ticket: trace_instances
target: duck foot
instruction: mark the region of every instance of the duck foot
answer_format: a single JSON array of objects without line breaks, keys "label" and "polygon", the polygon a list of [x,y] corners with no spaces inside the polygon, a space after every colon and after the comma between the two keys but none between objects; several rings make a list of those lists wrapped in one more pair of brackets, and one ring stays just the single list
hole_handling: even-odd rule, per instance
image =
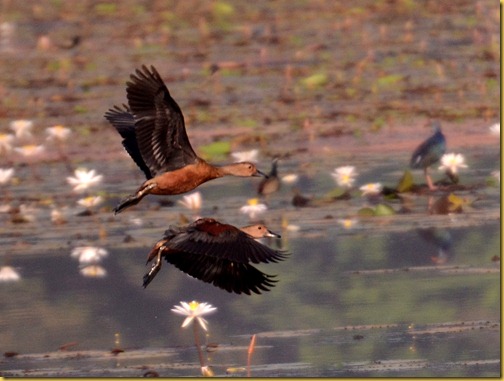
[{"label": "duck foot", "polygon": [[145,185],[144,183],[140,188],[134,195],[130,195],[119,203],[114,209],[114,214],[116,215],[131,206],[138,204],[141,200],[145,196],[150,193],[150,191],[156,187],[156,184],[151,184]]},{"label": "duck foot", "polygon": [[146,288],[154,278],[159,271],[161,267],[161,265],[158,265],[156,262],[156,264],[152,266],[151,270],[146,274],[144,275],[143,280],[143,287]]},{"label": "duck foot", "polygon": [[114,215],[116,215],[128,208],[139,203],[142,197],[138,197],[138,194],[134,195],[129,196],[120,202],[114,209]]},{"label": "duck foot", "polygon": [[157,274],[161,268],[162,264],[161,255],[162,249],[161,247],[158,251],[156,258],[156,261],[148,273],[144,275],[143,280],[143,287],[146,288],[154,278]]}]

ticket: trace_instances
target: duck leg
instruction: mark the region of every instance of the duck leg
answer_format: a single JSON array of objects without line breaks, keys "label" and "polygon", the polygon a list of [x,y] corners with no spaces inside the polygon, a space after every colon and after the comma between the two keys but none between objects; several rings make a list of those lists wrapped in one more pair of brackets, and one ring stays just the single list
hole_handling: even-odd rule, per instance
[{"label": "duck leg", "polygon": [[158,185],[154,183],[149,184],[142,185],[138,191],[133,195],[131,195],[121,201],[114,209],[114,213],[115,215],[121,212],[125,209],[131,206],[138,204],[142,198],[149,194],[151,190]]},{"label": "duck leg", "polygon": [[154,278],[159,271],[162,265],[162,260],[161,254],[163,250],[162,246],[158,250],[158,252],[156,257],[156,261],[148,273],[144,275],[143,280],[143,286],[145,289],[148,285]]},{"label": "duck leg", "polygon": [[424,172],[426,180],[428,186],[431,191],[436,190],[438,187],[434,185],[430,176],[428,173],[428,168],[427,166],[424,170]]}]

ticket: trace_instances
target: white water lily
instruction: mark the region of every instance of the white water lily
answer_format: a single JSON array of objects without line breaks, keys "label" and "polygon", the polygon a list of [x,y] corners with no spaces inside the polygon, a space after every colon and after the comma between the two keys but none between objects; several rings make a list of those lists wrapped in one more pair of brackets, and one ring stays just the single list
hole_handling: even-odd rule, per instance
[{"label": "white water lily", "polygon": [[248,199],[247,204],[247,205],[242,206],[240,209],[241,212],[248,215],[251,220],[255,219],[257,215],[264,213],[267,209],[267,205],[260,203],[258,198]]},{"label": "white water lily", "polygon": [[0,267],[0,282],[4,283],[15,282],[19,281],[21,278],[19,274],[13,267],[9,266],[4,266]]},{"label": "white water lily", "polygon": [[37,210],[35,207],[29,206],[25,204],[21,204],[19,207],[19,214],[18,216],[22,222],[32,222],[36,220],[36,218],[35,214]]},{"label": "white water lily", "polygon": [[104,257],[108,256],[108,250],[99,247],[87,246],[81,246],[73,249],[71,253],[71,257],[76,259],[82,264],[95,264],[101,261]]},{"label": "white water lily", "polygon": [[382,184],[378,182],[379,183],[369,183],[364,185],[359,188],[362,192],[362,196],[371,195],[375,195],[380,194],[383,188]]},{"label": "white water lily", "polygon": [[498,170],[494,171],[490,174],[498,181],[496,182],[500,183],[500,171]]},{"label": "white water lily", "polygon": [[14,135],[10,134],[8,134],[0,133],[0,154],[9,153],[12,149],[12,144],[14,139]]},{"label": "white water lily", "polygon": [[45,151],[45,147],[43,145],[39,145],[29,144],[31,145],[26,145],[19,147],[15,147],[14,150],[20,154],[25,157],[30,157],[35,156]]},{"label": "white water lily", "polygon": [[183,196],[183,200],[180,200],[177,202],[190,210],[195,211],[199,211],[201,208],[202,204],[202,200],[201,193],[199,192],[195,192],[188,195]]},{"label": "white water lily", "polygon": [[95,170],[88,170],[84,168],[79,168],[74,171],[74,177],[67,177],[67,182],[74,187],[73,190],[76,191],[80,191],[84,190],[101,182],[103,175],[96,175]]},{"label": "white water lily", "polygon": [[189,303],[181,301],[179,305],[175,305],[171,311],[177,314],[181,315],[186,316],[182,324],[182,328],[187,327],[195,318],[202,328],[207,332],[207,325],[208,323],[202,316],[209,314],[215,311],[217,308],[207,303],[201,303],[194,301]]},{"label": "white water lily", "polygon": [[14,173],[14,168],[10,168],[6,169],[0,168],[0,184],[5,184],[9,181],[10,181]]},{"label": "white water lily", "polygon": [[450,153],[444,154],[441,158],[441,165],[438,170],[445,171],[449,170],[452,174],[456,174],[459,168],[467,168],[467,165],[465,163],[465,157],[461,154]]},{"label": "white water lily", "polygon": [[79,272],[84,276],[86,277],[101,278],[105,277],[107,274],[107,272],[105,268],[99,265],[93,264],[80,268]]},{"label": "white water lily", "polygon": [[248,151],[244,151],[231,153],[232,157],[234,158],[236,162],[248,162],[257,163],[258,161],[258,155],[259,151],[256,149],[255,149]]},{"label": "white water lily", "polygon": [[299,177],[297,174],[285,174],[281,179],[282,182],[289,185],[293,184],[297,182]]},{"label": "white water lily", "polygon": [[29,120],[15,120],[10,123],[10,128],[15,132],[16,138],[21,139],[28,138],[32,137],[31,130],[33,126],[33,121]]},{"label": "white water lily", "polygon": [[78,205],[80,205],[86,208],[90,208],[99,205],[103,200],[104,199],[100,196],[88,196],[77,201]]},{"label": "white water lily", "polygon": [[68,213],[68,207],[66,207],[59,209],[54,207],[51,211],[51,222],[56,225],[64,224],[67,223],[68,219],[67,217]]},{"label": "white water lily", "polygon": [[55,125],[57,126],[50,127],[45,129],[45,130],[48,135],[48,140],[56,140],[63,141],[67,140],[67,139],[71,133],[71,130],[61,125]]},{"label": "white water lily", "polygon": [[500,136],[500,123],[495,123],[489,127],[490,133],[493,135]]},{"label": "white water lily", "polygon": [[352,186],[355,181],[357,174],[355,167],[351,166],[342,166],[335,169],[331,174],[338,186],[348,188],[352,187]]},{"label": "white water lily", "polygon": [[358,222],[358,220],[354,218],[346,218],[344,219],[338,219],[337,222],[345,229],[350,229],[354,227]]}]

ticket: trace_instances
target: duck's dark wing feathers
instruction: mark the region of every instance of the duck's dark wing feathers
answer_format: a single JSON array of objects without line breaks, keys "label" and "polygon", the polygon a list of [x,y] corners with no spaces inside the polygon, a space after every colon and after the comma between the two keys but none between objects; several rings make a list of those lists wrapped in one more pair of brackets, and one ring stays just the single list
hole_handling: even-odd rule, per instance
[{"label": "duck's dark wing feathers", "polygon": [[119,133],[123,139],[122,143],[125,149],[137,165],[144,173],[147,179],[149,179],[153,177],[148,166],[143,159],[138,146],[135,131],[135,121],[127,106],[123,105],[123,108],[115,106],[107,111],[104,116],[115,128]]},{"label": "duck's dark wing feathers", "polygon": [[130,76],[131,80],[127,82],[127,96],[130,109],[135,121],[137,142],[144,161],[149,168],[153,176],[163,172],[176,170],[195,162],[197,157],[190,144],[185,128],[183,115],[180,108],[170,94],[159,74],[153,66],[149,70],[144,64],[141,69],[137,69],[135,73]]},{"label": "duck's dark wing feathers", "polygon": [[263,291],[269,291],[277,281],[273,279],[275,276],[265,274],[248,264],[232,262],[226,259],[201,256],[201,255],[175,251],[170,251],[165,256],[166,261],[172,264],[180,270],[189,275],[204,282],[213,284],[213,285],[229,292],[233,292],[239,294],[244,293],[248,295],[252,292],[259,294]]},{"label": "duck's dark wing feathers", "polygon": [[274,250],[262,244],[247,234],[230,225],[222,225],[231,227],[233,229],[225,229],[218,233],[212,234],[205,230],[201,230],[199,225],[192,224],[177,234],[173,234],[166,246],[173,250],[187,252],[194,254],[227,260],[238,263],[245,264],[250,262],[255,263],[260,263],[277,262],[286,258],[288,253]]}]

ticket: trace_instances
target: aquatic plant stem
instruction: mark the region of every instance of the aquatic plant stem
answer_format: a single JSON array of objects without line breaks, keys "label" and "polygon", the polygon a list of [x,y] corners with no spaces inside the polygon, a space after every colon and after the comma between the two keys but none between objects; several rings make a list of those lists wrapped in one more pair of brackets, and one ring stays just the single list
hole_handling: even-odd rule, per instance
[{"label": "aquatic plant stem", "polygon": [[254,351],[256,338],[256,334],[254,334],[251,338],[250,344],[249,345],[247,355],[248,353],[247,360],[247,377],[251,378],[251,368],[250,370],[251,364],[251,358]]},{"label": "aquatic plant stem", "polygon": [[64,163],[66,168],[69,172],[69,173],[73,173],[74,171],[70,159],[66,153],[65,151],[65,147],[63,142],[58,140],[56,143],[57,148],[59,157],[60,160]]},{"label": "aquatic plant stem", "polygon": [[202,368],[205,366],[202,351],[201,353],[201,349],[199,339],[199,330],[197,322],[194,322],[193,325],[193,329],[195,341],[195,344],[198,354],[201,367]]}]

